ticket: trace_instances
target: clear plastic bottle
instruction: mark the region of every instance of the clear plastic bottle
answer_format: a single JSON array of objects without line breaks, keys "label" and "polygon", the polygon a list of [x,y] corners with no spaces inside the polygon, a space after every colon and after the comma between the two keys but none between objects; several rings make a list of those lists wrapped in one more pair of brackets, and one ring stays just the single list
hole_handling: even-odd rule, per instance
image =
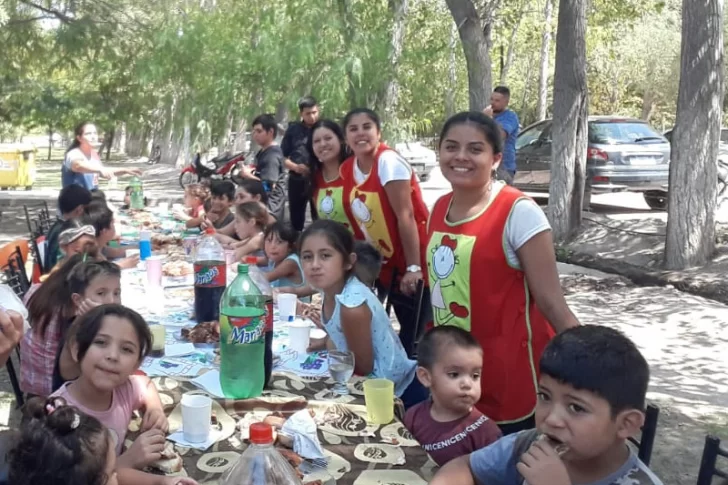
[{"label": "clear plastic bottle", "polygon": [[195,253],[194,267],[195,279],[195,317],[198,322],[216,321],[219,317],[220,302],[227,283],[226,274],[227,269],[224,250],[220,243],[214,238],[214,229],[209,229],[199,241]]},{"label": "clear plastic bottle", "polygon": [[274,309],[273,294],[272,287],[266,276],[257,265],[257,257],[253,256],[247,256],[244,261],[249,267],[249,275],[252,280],[265,298],[265,351],[264,360],[265,366],[264,387],[267,387],[269,382],[272,371],[272,363],[273,357],[272,353]]},{"label": "clear plastic bottle", "polygon": [[250,426],[250,445],[241,456],[237,463],[227,470],[219,481],[220,485],[302,485],[302,482],[290,464],[273,446],[273,435],[271,426],[263,423],[255,423]]},{"label": "clear plastic bottle", "polygon": [[245,399],[260,396],[264,387],[265,323],[265,298],[250,277],[248,265],[240,264],[238,268],[238,275],[225,291],[220,302],[220,382],[222,390],[226,398],[235,399]]}]

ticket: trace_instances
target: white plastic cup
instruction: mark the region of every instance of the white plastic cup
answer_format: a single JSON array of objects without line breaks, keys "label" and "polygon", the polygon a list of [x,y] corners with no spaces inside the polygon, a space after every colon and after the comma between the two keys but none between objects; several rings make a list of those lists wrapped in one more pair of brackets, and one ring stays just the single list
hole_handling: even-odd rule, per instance
[{"label": "white plastic cup", "polygon": [[309,322],[301,319],[296,319],[288,325],[289,337],[289,347],[301,354],[306,354],[310,343],[310,333],[311,327]]},{"label": "white plastic cup", "polygon": [[297,299],[297,295],[288,293],[279,293],[278,298],[279,322],[288,322],[290,317],[295,317],[296,313]]},{"label": "white plastic cup", "polygon": [[185,440],[191,443],[202,443],[207,441],[210,433],[212,400],[207,396],[196,394],[186,394],[182,396],[181,403],[183,434]]},{"label": "white plastic cup", "polygon": [[168,212],[169,210],[169,202],[159,202],[158,205],[157,205],[160,212]]}]

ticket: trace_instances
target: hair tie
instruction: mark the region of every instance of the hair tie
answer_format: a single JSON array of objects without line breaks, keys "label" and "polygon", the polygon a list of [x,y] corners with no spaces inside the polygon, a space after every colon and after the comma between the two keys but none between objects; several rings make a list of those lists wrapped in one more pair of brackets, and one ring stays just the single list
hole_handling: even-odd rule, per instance
[{"label": "hair tie", "polygon": [[80,424],[80,418],[79,414],[74,412],[74,415],[73,420],[70,426],[72,430],[74,430],[78,428]]},{"label": "hair tie", "polygon": [[45,406],[46,413],[49,417],[56,409],[56,408],[53,404],[49,403]]}]

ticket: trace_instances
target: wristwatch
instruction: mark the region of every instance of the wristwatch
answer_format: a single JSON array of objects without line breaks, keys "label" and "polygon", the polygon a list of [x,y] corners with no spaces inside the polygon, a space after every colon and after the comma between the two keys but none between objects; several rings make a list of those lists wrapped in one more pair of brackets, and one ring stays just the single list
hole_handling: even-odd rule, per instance
[{"label": "wristwatch", "polygon": [[421,272],[422,270],[421,266],[417,265],[410,265],[406,267],[406,272],[411,273]]}]

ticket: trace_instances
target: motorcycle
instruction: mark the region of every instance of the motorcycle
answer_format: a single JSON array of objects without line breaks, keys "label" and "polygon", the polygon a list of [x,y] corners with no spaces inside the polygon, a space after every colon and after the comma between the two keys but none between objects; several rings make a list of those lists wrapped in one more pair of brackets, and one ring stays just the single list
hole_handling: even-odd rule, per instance
[{"label": "motorcycle", "polygon": [[206,182],[213,180],[229,179],[234,181],[239,175],[239,164],[245,160],[245,153],[241,152],[236,154],[224,154],[202,163],[200,153],[197,153],[193,163],[183,169],[179,177],[179,184],[183,189],[188,185]]}]

